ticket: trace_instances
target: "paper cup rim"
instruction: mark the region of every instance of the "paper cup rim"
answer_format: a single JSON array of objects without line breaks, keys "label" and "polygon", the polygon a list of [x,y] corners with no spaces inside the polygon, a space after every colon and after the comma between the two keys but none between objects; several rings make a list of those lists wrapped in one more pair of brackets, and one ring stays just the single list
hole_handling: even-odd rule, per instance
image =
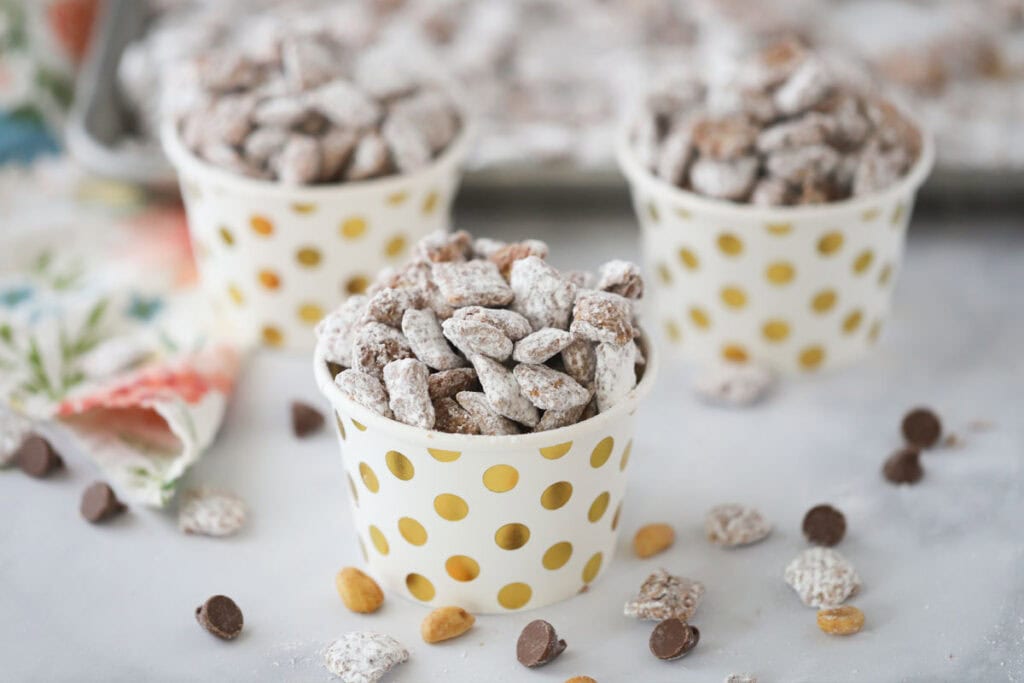
[{"label": "paper cup rim", "polygon": [[314,201],[349,191],[354,193],[366,190],[398,191],[432,176],[441,168],[460,163],[466,158],[469,145],[476,129],[476,125],[468,109],[457,105],[461,125],[458,133],[441,154],[424,167],[410,173],[397,173],[373,179],[311,185],[285,185],[278,181],[251,178],[223,169],[201,159],[183,145],[174,117],[167,116],[161,126],[161,142],[165,153],[179,172],[191,174],[239,192],[277,196],[286,196],[291,199]]},{"label": "paper cup rim", "polygon": [[756,215],[768,221],[783,222],[798,219],[827,219],[842,214],[867,210],[875,205],[908,193],[916,193],[931,171],[935,161],[935,147],[933,137],[919,119],[908,113],[906,109],[890,102],[920,133],[922,143],[920,152],[913,166],[900,180],[885,190],[860,197],[853,197],[823,204],[776,207],[765,207],[711,198],[677,187],[658,177],[641,165],[632,149],[629,141],[631,124],[636,116],[635,110],[621,122],[616,137],[615,152],[619,168],[629,182],[638,184],[647,191],[664,199],[680,201],[694,210],[747,216]]},{"label": "paper cup rim", "polygon": [[353,417],[365,426],[387,431],[402,439],[424,442],[436,441],[440,445],[460,445],[464,448],[517,451],[548,446],[554,441],[572,441],[572,434],[583,429],[595,429],[619,419],[635,410],[639,403],[651,390],[659,371],[659,360],[657,351],[647,335],[642,333],[640,339],[645,353],[646,363],[641,380],[621,401],[610,409],[586,420],[552,430],[514,435],[475,435],[457,434],[424,429],[405,424],[378,414],[343,395],[330,373],[324,354],[324,345],[322,341],[318,341],[314,355],[314,375],[319,389],[335,408],[340,405]]}]

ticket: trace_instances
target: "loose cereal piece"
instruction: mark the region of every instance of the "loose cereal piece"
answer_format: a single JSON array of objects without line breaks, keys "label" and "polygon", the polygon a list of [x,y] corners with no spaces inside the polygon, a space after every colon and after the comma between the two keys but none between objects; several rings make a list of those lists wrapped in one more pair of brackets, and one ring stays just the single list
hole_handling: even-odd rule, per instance
[{"label": "loose cereal piece", "polygon": [[290,36],[281,41],[280,50],[281,64],[285,78],[294,91],[303,91],[331,80],[338,72],[338,60],[329,47],[307,36]]},{"label": "loose cereal piece", "polygon": [[[574,424],[584,419],[584,414],[587,408],[593,402],[588,400],[586,404],[564,409],[553,409],[544,411],[543,415],[534,430],[536,432],[546,431]],[[588,393],[593,393],[588,390]]]},{"label": "loose cereal piece", "polygon": [[751,405],[763,398],[772,388],[775,382],[775,376],[768,367],[757,364],[736,365],[730,364],[705,369],[696,377],[693,387],[698,396],[709,403],[731,407],[743,407]]},{"label": "loose cereal piece", "polygon": [[599,270],[599,279],[597,285],[598,290],[609,292],[630,299],[638,299],[642,298],[644,290],[643,278],[637,265],[631,262],[620,260],[613,260],[602,265]]},{"label": "loose cereal piece", "polygon": [[910,164],[910,157],[905,149],[900,148],[884,151],[878,140],[870,140],[864,147],[859,157],[859,162],[853,178],[853,196],[861,196],[874,193],[885,189],[891,186],[900,179]]},{"label": "loose cereal piece", "polygon": [[883,475],[890,482],[896,484],[915,484],[923,478],[924,472],[920,462],[920,450],[915,447],[905,447],[895,452],[888,458],[883,467]]},{"label": "loose cereal piece", "polygon": [[596,354],[594,345],[584,338],[575,338],[562,352],[561,357],[566,373],[582,384],[588,384],[594,381],[596,370]]},{"label": "loose cereal piece", "polygon": [[519,341],[531,333],[531,324],[524,316],[511,310],[503,309],[486,308],[478,306],[468,306],[457,310],[453,316],[458,319],[467,319],[474,320],[488,324],[498,328],[513,342]]},{"label": "loose cereal piece", "polygon": [[662,523],[644,525],[636,533],[633,540],[634,551],[637,556],[645,559],[665,551],[673,545],[675,538],[675,533],[671,525]]},{"label": "loose cereal piece", "polygon": [[680,124],[675,126],[665,139],[656,153],[658,157],[654,171],[660,178],[673,185],[679,186],[683,184],[694,156],[693,141],[693,128],[688,125]]},{"label": "loose cereal piece", "polygon": [[32,422],[19,414],[5,407],[0,407],[0,467],[5,467],[12,464],[21,445],[32,431]]},{"label": "loose cereal piece", "polygon": [[840,157],[834,149],[825,145],[811,145],[796,148],[779,150],[768,155],[766,162],[766,168],[772,176],[793,183],[799,183],[809,178],[814,179],[823,179],[834,171],[838,165]]},{"label": "loose cereal piece", "polygon": [[637,596],[625,604],[624,611],[625,616],[647,620],[660,621],[670,618],[689,620],[696,611],[705,592],[705,587],[701,582],[683,577],[670,575],[665,569],[659,568],[644,581]]},{"label": "loose cereal piece", "polygon": [[514,367],[513,374],[522,392],[534,405],[543,410],[558,409],[576,406],[584,406],[589,402],[591,395],[589,391],[574,381],[570,376],[546,366],[521,363]]},{"label": "loose cereal piece", "polygon": [[[539,422],[539,413],[530,400],[524,396],[516,379],[511,372],[499,363],[489,358],[477,355],[470,359],[476,371],[484,392],[491,406],[501,415],[532,428]],[[463,405],[472,412],[470,407]]]},{"label": "loose cereal piece", "polygon": [[[452,350],[445,339],[441,324],[432,310],[420,310],[408,307],[402,317],[401,326],[409,344],[416,357],[432,368],[444,371],[459,369],[466,362]],[[476,378],[470,369],[471,379]],[[448,395],[453,396],[457,391]]]},{"label": "loose cereal piece", "polygon": [[434,429],[441,432],[463,434],[480,434],[480,428],[477,421],[468,411],[462,408],[453,398],[443,397],[433,400],[435,415]]},{"label": "loose cereal piece", "polygon": [[270,159],[284,147],[291,135],[285,128],[263,127],[254,130],[246,137],[243,147],[245,157],[248,162],[259,167],[264,167]]},{"label": "loose cereal piece", "polygon": [[844,605],[838,607],[819,610],[816,619],[818,627],[825,633],[833,635],[851,635],[861,631],[865,620],[863,612],[853,605]]},{"label": "loose cereal piece", "polygon": [[178,517],[179,528],[185,533],[221,537],[235,534],[243,525],[246,518],[246,507],[244,502],[233,494],[205,489],[198,489],[184,494]]},{"label": "loose cereal piece", "polygon": [[529,256],[535,256],[542,259],[546,259],[549,252],[548,245],[540,240],[528,240],[521,242],[504,245],[486,258],[496,265],[504,278],[508,280],[510,276],[512,266],[516,261]]},{"label": "loose cereal piece", "polygon": [[513,309],[527,318],[534,330],[549,327],[567,329],[573,304],[576,298],[576,286],[560,277],[559,272],[535,255],[513,262],[509,283],[514,293]]},{"label": "loose cereal piece", "polygon": [[758,683],[757,676],[747,673],[730,674],[725,680],[724,683]]},{"label": "loose cereal piece", "polygon": [[356,331],[353,338],[352,363],[353,368],[374,376],[383,380],[383,368],[392,361],[414,357],[407,341],[402,333],[393,328],[378,322],[369,322]]},{"label": "loose cereal piece", "polygon": [[836,127],[836,120],[821,113],[812,111],[796,119],[784,121],[764,129],[757,135],[757,149],[762,152],[772,152],[790,148],[824,144]]},{"label": "loose cereal piece", "polygon": [[325,85],[310,92],[307,97],[310,105],[338,127],[351,130],[371,127],[376,124],[381,114],[380,108],[374,101],[352,84],[344,80],[336,79]]},{"label": "loose cereal piece", "polygon": [[281,152],[276,158],[275,165],[278,179],[285,185],[299,185],[310,184],[318,178],[321,171],[321,158],[319,145],[316,139],[303,135],[291,135]]},{"label": "loose cereal piece", "polygon": [[756,178],[759,160],[751,155],[730,161],[720,161],[708,158],[697,159],[690,171],[690,182],[695,191],[710,197],[733,200],[743,199],[750,191]]},{"label": "loose cereal piece", "polygon": [[325,420],[323,414],[311,405],[298,401],[293,401],[290,406],[291,424],[294,435],[298,438],[304,438],[316,433],[324,426]]},{"label": "loose cereal piece", "polygon": [[355,133],[347,129],[333,128],[320,137],[321,163],[321,180],[327,182],[337,179],[345,166],[352,157],[359,139]]},{"label": "loose cereal piece", "polygon": [[195,610],[196,621],[208,632],[224,640],[232,640],[240,634],[244,625],[244,619],[241,610],[231,598],[223,595],[217,595],[210,598]]},{"label": "loose cereal piece", "polygon": [[841,149],[849,150],[863,143],[871,129],[871,124],[861,111],[861,107],[856,97],[848,93],[834,92],[816,105],[814,110],[825,114],[832,123],[829,133],[830,141]]},{"label": "loose cereal piece", "polygon": [[759,206],[783,206],[791,203],[795,200],[792,186],[781,178],[768,177],[758,181],[753,190],[750,197],[750,203]]},{"label": "loose cereal piece", "polygon": [[845,536],[846,528],[846,520],[842,512],[830,505],[822,504],[812,508],[805,514],[802,524],[802,530],[805,537],[812,544],[829,547],[837,545]]},{"label": "loose cereal piece", "polygon": [[834,84],[827,70],[820,60],[813,58],[807,58],[774,93],[774,102],[780,113],[787,116],[802,112],[816,105],[828,95],[832,89]]},{"label": "loose cereal piece", "polygon": [[539,364],[544,363],[565,349],[573,340],[573,336],[568,332],[554,328],[543,328],[531,334],[516,342],[512,356],[515,361],[520,363]]},{"label": "loose cereal piece", "polygon": [[434,400],[441,398],[454,398],[459,392],[479,389],[475,370],[471,366],[439,371],[431,374],[428,380],[428,388],[430,396]]},{"label": "loose cereal piece", "polygon": [[251,97],[243,95],[231,95],[223,97],[216,101],[210,113],[210,117],[207,123],[207,141],[220,143],[234,147],[242,144],[252,128],[252,116],[255,104],[255,100]]},{"label": "loose cereal piece", "polygon": [[434,264],[433,269],[434,279],[448,303],[456,307],[477,305],[482,306],[505,306],[512,302],[516,295],[506,282],[494,264],[486,261],[471,261],[462,263],[444,262]]},{"label": "loose cereal piece", "polygon": [[407,173],[415,171],[427,165],[431,159],[431,151],[429,146],[416,125],[406,117],[392,115],[387,118],[381,128],[381,133],[389,148],[396,167],[400,172]]},{"label": "loose cereal piece", "polygon": [[307,117],[309,110],[308,104],[303,99],[287,96],[266,98],[256,105],[252,113],[252,121],[261,126],[268,126],[280,129],[289,129],[296,126]]},{"label": "loose cereal piece", "polygon": [[837,606],[858,592],[861,586],[861,580],[854,568],[840,553],[829,548],[816,547],[804,551],[788,564],[784,573],[785,580],[797,593],[805,605],[812,607]]},{"label": "loose cereal piece", "polygon": [[326,360],[347,367],[352,366],[352,341],[358,322],[363,316],[368,298],[362,295],[356,295],[350,297],[334,311],[329,314],[317,324],[315,329],[317,337],[323,342]]},{"label": "loose cereal piece", "polygon": [[660,622],[653,631],[649,640],[649,649],[657,658],[666,661],[676,660],[685,656],[697,646],[700,636],[699,630],[682,619],[673,617]]},{"label": "loose cereal piece", "polygon": [[416,255],[420,258],[431,263],[448,262],[464,262],[472,256],[473,238],[467,231],[458,231],[450,234],[444,231],[437,231],[418,242],[416,249]]},{"label": "loose cereal piece", "polygon": [[485,237],[479,237],[474,240],[473,245],[473,255],[478,258],[488,259],[494,254],[509,244],[501,240]]},{"label": "loose cereal piece", "polygon": [[444,335],[448,340],[468,357],[474,355],[483,355],[499,361],[505,361],[511,355],[513,348],[513,343],[500,329],[491,325],[473,320],[453,317],[445,321],[442,325]]},{"label": "loose cereal piece", "polygon": [[516,652],[518,661],[525,666],[531,668],[544,665],[558,657],[567,647],[565,640],[559,638],[554,628],[550,623],[539,619],[531,622],[525,627],[518,638]]},{"label": "loose cereal piece", "polygon": [[385,173],[389,166],[389,152],[386,143],[381,136],[375,133],[366,133],[359,139],[345,175],[346,180],[358,181],[371,178]]},{"label": "loose cereal piece", "polygon": [[357,568],[351,567],[345,567],[339,571],[335,578],[336,589],[343,602],[348,609],[355,613],[368,614],[377,611],[383,603],[384,595],[378,584],[369,576]]},{"label": "loose cereal piece", "polygon": [[456,395],[457,401],[474,419],[481,435],[509,435],[521,433],[516,423],[499,414],[491,404],[483,392],[463,391]]},{"label": "loose cereal piece", "polygon": [[605,412],[624,399],[636,385],[635,348],[632,343],[620,346],[603,342],[596,347],[596,359],[595,380],[597,405],[600,412]]},{"label": "loose cereal piece", "polygon": [[389,396],[389,406],[393,412],[395,419],[406,424],[426,429],[432,429],[435,421],[435,415],[428,389],[428,376],[430,372],[425,363],[413,358],[407,358],[390,362],[384,368],[383,373],[385,385]]},{"label": "loose cereal piece", "polygon": [[333,642],[324,650],[324,661],[326,669],[346,683],[375,683],[396,666],[408,660],[410,654],[398,641],[387,635],[371,632],[348,632]]},{"label": "loose cereal piece", "polygon": [[908,444],[923,449],[931,448],[939,442],[942,434],[942,426],[939,417],[931,410],[927,408],[916,408],[906,414],[901,423],[901,431]]},{"label": "loose cereal piece", "polygon": [[374,293],[367,304],[366,313],[367,318],[397,328],[403,328],[404,314],[425,307],[427,303],[426,298],[421,290],[414,288],[383,288]]},{"label": "loose cereal piece", "polygon": [[353,369],[346,369],[334,379],[343,394],[351,400],[382,416],[389,418],[394,417],[389,407],[388,396],[381,382],[376,376]]},{"label": "loose cereal piece", "polygon": [[456,638],[466,633],[474,625],[475,617],[462,608],[453,606],[438,607],[430,612],[421,623],[421,635],[425,643],[432,644]]},{"label": "loose cereal piece", "polygon": [[631,322],[633,315],[629,300],[617,294],[609,292],[584,291],[579,293],[573,311],[573,321],[570,328],[573,336],[595,342],[613,344],[621,346],[631,342],[634,336],[634,329]]},{"label": "loose cereal piece", "polygon": [[756,509],[738,504],[722,504],[711,508],[707,514],[705,521],[705,535],[711,543],[727,547],[733,547],[752,544],[764,539],[770,534],[772,528],[770,524]]},{"label": "loose cereal piece", "polygon": [[735,161],[747,155],[757,141],[758,129],[752,125],[742,116],[730,116],[721,118],[707,118],[697,121],[693,130],[693,143],[702,157],[719,161]]}]

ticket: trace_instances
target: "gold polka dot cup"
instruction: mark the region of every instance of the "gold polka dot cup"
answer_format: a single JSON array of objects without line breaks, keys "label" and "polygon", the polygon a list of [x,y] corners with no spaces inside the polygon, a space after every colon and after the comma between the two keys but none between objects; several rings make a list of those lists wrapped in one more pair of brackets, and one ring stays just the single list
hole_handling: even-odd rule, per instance
[{"label": "gold polka dot cup", "polygon": [[166,125],[162,137],[166,153],[177,169],[202,284],[221,320],[242,343],[256,343],[310,353],[315,345],[314,325],[344,296],[362,292],[379,270],[405,262],[413,245],[428,233],[450,228],[450,207],[461,178],[461,165],[467,150],[468,126],[464,126],[458,138],[429,166],[415,173],[330,185],[295,187],[239,176],[207,164],[184,147],[173,125]]},{"label": "gold polka dot cup", "polygon": [[846,365],[865,355],[879,337],[889,311],[893,288],[902,262],[905,236],[917,190],[930,172],[934,157],[932,138],[926,136],[918,160],[906,176],[883,193],[823,205],[767,208],[710,199],[668,184],[645,169],[635,157],[624,129],[617,140],[617,160],[630,185],[634,206],[641,225],[644,257],[660,326],[670,349],[685,359],[699,364],[762,362],[783,373],[807,373]]},{"label": "gold polka dot cup", "polygon": [[541,607],[576,595],[606,571],[614,552],[633,443],[635,410],[654,382],[657,370],[657,355],[649,352],[644,377],[620,404],[593,418],[558,430],[514,436],[470,436],[429,431],[389,420],[347,399],[336,387],[319,347],[315,357],[315,379],[334,409],[356,536],[371,573],[391,592],[432,606],[455,604],[474,613],[505,613]]}]

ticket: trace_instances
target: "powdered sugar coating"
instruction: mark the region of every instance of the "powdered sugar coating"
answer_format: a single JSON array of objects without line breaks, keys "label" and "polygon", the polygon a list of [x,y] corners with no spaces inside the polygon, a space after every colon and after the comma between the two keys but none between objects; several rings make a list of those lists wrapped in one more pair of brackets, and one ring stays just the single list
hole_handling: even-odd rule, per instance
[{"label": "powdered sugar coating", "polygon": [[349,632],[329,644],[323,653],[325,668],[346,683],[375,683],[396,666],[408,660],[410,654],[398,641],[388,635],[371,632]]},{"label": "powdered sugar coating", "polygon": [[743,673],[731,674],[725,679],[724,683],[758,683],[757,677],[751,674]]},{"label": "powdered sugar coating", "polygon": [[467,306],[456,311],[454,317],[458,319],[470,319],[489,324],[501,330],[508,338],[514,342],[522,339],[531,333],[531,324],[524,316],[512,310],[504,309],[487,308],[479,306]]},{"label": "powdered sugar coating", "polygon": [[232,535],[242,527],[246,519],[246,506],[243,500],[230,493],[205,489],[199,489],[184,493],[178,516],[178,526],[184,533],[221,537]]},{"label": "powdered sugar coating", "polygon": [[428,388],[430,396],[434,400],[444,397],[452,398],[462,391],[467,391],[479,388],[475,370],[470,367],[465,368],[458,368],[432,373],[428,379]]},{"label": "powdered sugar coating", "polygon": [[592,395],[588,390],[577,383],[569,376],[545,365],[521,363],[515,366],[513,373],[522,393],[540,410],[562,409],[586,405]]},{"label": "powdered sugar coating", "polygon": [[432,310],[410,309],[405,310],[401,323],[402,330],[415,356],[432,368],[439,370],[451,370],[465,365],[465,361],[451,349],[445,339],[441,324]]},{"label": "powdered sugar coating", "polygon": [[456,307],[477,305],[486,307],[509,305],[516,295],[503,278],[495,265],[488,261],[470,261],[461,263],[447,262],[436,263],[433,268],[434,279],[448,303]]},{"label": "powdered sugar coating", "polygon": [[393,416],[389,406],[388,395],[378,377],[349,368],[338,374],[335,380],[343,395],[372,411],[389,418]]},{"label": "powdered sugar coating", "polygon": [[555,269],[536,256],[532,256],[516,261],[512,267],[509,283],[514,293],[515,300],[512,304],[512,309],[521,314],[528,320],[534,329],[549,327],[564,329],[568,328],[577,288],[574,284],[562,278]]},{"label": "powdered sugar coating", "polygon": [[705,535],[711,543],[727,547],[732,547],[751,544],[762,540],[768,536],[772,529],[771,525],[756,509],[738,504],[722,504],[714,507],[709,510],[705,519]]},{"label": "powdered sugar coating", "polygon": [[428,388],[429,369],[424,363],[413,358],[394,360],[385,366],[383,372],[385,385],[389,398],[389,406],[394,414],[395,419],[406,424],[426,429],[432,429],[435,421],[435,415]]},{"label": "powdered sugar coating", "polygon": [[554,328],[542,328],[516,342],[512,355],[513,360],[520,363],[528,363],[535,364],[544,363],[565,349],[573,340],[573,336],[568,332]]},{"label": "powdered sugar coating", "polygon": [[499,361],[505,361],[513,352],[513,343],[500,329],[486,323],[464,318],[453,318],[444,321],[442,327],[444,336],[457,348],[468,357],[475,355],[483,355]]},{"label": "powdered sugar coating", "polygon": [[637,595],[625,604],[623,615],[645,620],[660,621],[671,618],[678,618],[689,621],[698,608],[705,591],[704,585],[700,582],[684,577],[671,575],[664,568],[659,568],[645,579]]},{"label": "powdered sugar coating", "polygon": [[352,366],[356,369],[383,380],[383,368],[392,361],[412,357],[413,352],[403,334],[392,327],[376,322],[369,322],[358,329],[354,334],[352,356]]},{"label": "powdered sugar coating", "polygon": [[788,564],[784,573],[785,580],[797,593],[805,605],[816,608],[838,606],[861,589],[861,579],[851,564],[838,552],[830,548],[814,547],[804,551]]},{"label": "powdered sugar coating", "polygon": [[583,291],[578,294],[573,311],[573,320],[570,329],[574,337],[586,339],[594,342],[624,345],[633,340],[634,332],[632,324],[632,309],[628,300],[618,294],[600,291]]},{"label": "powdered sugar coating", "polygon": [[435,429],[446,433],[467,434],[480,434],[480,428],[475,418],[452,398],[448,397],[443,397],[433,401],[435,416]]},{"label": "powdered sugar coating", "polygon": [[[555,429],[570,425],[580,421],[591,402],[589,397],[587,401],[577,406],[563,409],[549,409],[544,412],[534,431],[539,432]],[[592,396],[593,392],[588,389],[588,396]]]},{"label": "powdered sugar coating", "polygon": [[412,309],[424,308],[427,304],[426,296],[420,288],[412,287],[404,287],[402,288],[384,288],[375,292],[368,301],[365,314],[368,318],[395,328],[403,328],[404,315]]},{"label": "powdered sugar coating", "polygon": [[622,400],[636,385],[635,356],[635,346],[631,343],[622,346],[606,343],[599,344],[596,348],[595,383],[597,404],[600,412],[605,412]]},{"label": "powdered sugar coating", "polygon": [[700,193],[713,198],[736,200],[743,199],[749,192],[756,178],[758,167],[757,157],[747,156],[735,160],[721,161],[709,158],[698,159],[691,167],[690,180],[693,188]]},{"label": "powdered sugar coating", "polygon": [[488,401],[494,410],[505,417],[533,428],[539,421],[539,413],[529,399],[523,395],[519,385],[512,372],[499,363],[489,358],[477,355],[470,358]]},{"label": "powdered sugar coating", "polygon": [[515,422],[499,414],[490,403],[485,394],[481,392],[463,391],[456,395],[457,402],[473,417],[480,434],[487,435],[507,435],[518,434],[520,430]]},{"label": "powdered sugar coating", "polygon": [[602,265],[599,269],[596,289],[608,292],[630,299],[641,299],[644,289],[642,276],[639,267],[634,263],[622,260],[612,260]]},{"label": "powdered sugar coating", "polygon": [[582,384],[588,384],[595,379],[596,367],[596,354],[594,345],[582,338],[575,338],[562,352],[561,357],[566,373]]}]

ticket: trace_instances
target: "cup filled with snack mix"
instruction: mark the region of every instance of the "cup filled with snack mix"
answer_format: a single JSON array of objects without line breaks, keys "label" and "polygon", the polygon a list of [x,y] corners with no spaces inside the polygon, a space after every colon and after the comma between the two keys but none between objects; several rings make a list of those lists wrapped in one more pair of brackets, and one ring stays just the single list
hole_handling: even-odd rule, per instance
[{"label": "cup filled with snack mix", "polygon": [[469,120],[449,82],[397,64],[382,66],[381,59],[365,60],[324,33],[280,36],[268,50],[254,55],[229,46],[201,55],[182,67],[186,93],[176,93],[173,113],[165,117],[161,141],[178,173],[202,283],[224,320],[243,341],[308,352],[315,343],[313,327],[340,297],[362,293],[378,270],[405,260],[412,245],[432,231],[449,229],[449,209],[460,179],[460,165],[466,154]]},{"label": "cup filled with snack mix", "polygon": [[713,85],[691,77],[668,79],[650,91],[622,131],[616,148],[619,165],[628,180],[641,226],[646,265],[654,275],[658,322],[674,352],[701,365],[755,362],[782,372],[801,373],[841,366],[862,357],[877,340],[889,310],[893,287],[902,262],[905,235],[917,191],[933,167],[933,141],[905,112],[866,87],[841,77],[839,65],[791,40],[772,45],[739,64],[729,80]]},{"label": "cup filled with snack mix", "polygon": [[412,259],[398,269],[383,272],[363,295],[351,297],[319,323],[315,378],[334,409],[357,535],[372,574],[393,592],[433,605],[457,605],[472,612],[495,613],[540,607],[575,595],[607,569],[614,552],[632,445],[634,412],[656,378],[656,361],[634,315],[644,285],[637,266],[621,260],[605,263],[596,274],[558,271],[546,261],[548,246],[535,240],[509,244],[461,233],[431,235],[416,246]]}]

